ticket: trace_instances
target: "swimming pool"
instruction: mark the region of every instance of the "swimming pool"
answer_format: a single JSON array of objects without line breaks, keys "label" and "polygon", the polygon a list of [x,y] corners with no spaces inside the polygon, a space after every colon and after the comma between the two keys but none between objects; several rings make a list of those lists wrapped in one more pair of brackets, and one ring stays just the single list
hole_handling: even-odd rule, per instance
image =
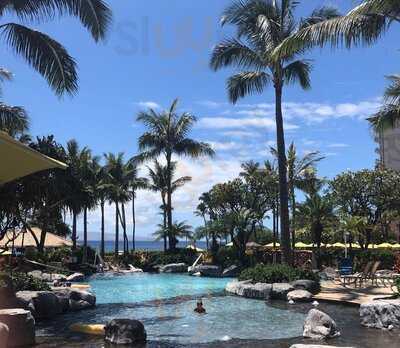
[{"label": "swimming pool", "polygon": [[193,296],[208,295],[223,292],[226,285],[231,279],[223,278],[216,278],[194,277],[186,275],[174,274],[162,274],[135,273],[131,274],[117,276],[115,275],[103,275],[92,277],[88,282],[92,290],[96,295],[98,304],[127,303],[137,303],[155,300],[160,300],[182,296]]}]

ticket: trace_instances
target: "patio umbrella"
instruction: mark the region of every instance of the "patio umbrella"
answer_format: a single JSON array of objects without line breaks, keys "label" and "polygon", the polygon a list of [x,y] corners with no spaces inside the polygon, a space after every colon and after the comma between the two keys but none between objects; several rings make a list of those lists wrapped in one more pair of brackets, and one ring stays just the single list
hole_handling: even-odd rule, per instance
[{"label": "patio umbrella", "polygon": [[246,244],[246,248],[257,248],[262,246],[261,244],[254,242],[249,242]]},{"label": "patio umbrella", "polygon": [[342,243],[338,242],[333,244],[332,243],[331,247],[336,248],[344,248],[342,249],[346,248],[346,245]]},{"label": "patio umbrella", "polygon": [[380,244],[379,244],[375,247],[382,249],[392,249],[393,245],[392,247],[392,244],[388,243],[382,243]]},{"label": "patio umbrella", "polygon": [[304,249],[308,248],[312,248],[314,246],[311,244],[306,244],[302,242],[299,242],[295,243],[295,248]]},{"label": "patio umbrella", "polygon": [[189,245],[185,248],[188,249],[195,250],[197,252],[203,252],[204,250],[193,245]]},{"label": "patio umbrella", "polygon": [[392,247],[394,249],[400,249],[400,243],[395,243],[397,244],[393,244]]},{"label": "patio umbrella", "polygon": [[4,132],[0,131],[0,185],[43,170],[54,168],[58,168],[65,169],[67,166],[63,163],[46,156],[36,151],[14,139]]},{"label": "patio umbrella", "polygon": [[[361,249],[361,246],[357,243],[351,243],[351,248],[354,249]],[[347,243],[347,248],[350,248],[350,243]]]},{"label": "patio umbrella", "polygon": [[[274,247],[274,243],[270,243],[263,246],[267,248],[272,248]],[[276,242],[275,245],[276,247],[280,247],[280,243]]]}]

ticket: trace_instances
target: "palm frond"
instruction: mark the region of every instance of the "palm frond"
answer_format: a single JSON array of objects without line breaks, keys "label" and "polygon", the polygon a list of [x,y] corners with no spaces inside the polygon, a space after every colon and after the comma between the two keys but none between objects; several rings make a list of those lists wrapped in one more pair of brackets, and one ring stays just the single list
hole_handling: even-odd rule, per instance
[{"label": "palm frond", "polygon": [[9,106],[5,104],[0,102],[0,130],[4,131],[8,133],[12,136],[25,133],[29,128],[29,118],[26,111],[22,107],[14,106]]},{"label": "palm frond", "polygon": [[66,15],[79,18],[82,24],[91,34],[96,41],[98,41],[105,38],[108,29],[111,23],[112,17],[112,13],[110,9],[103,0],[20,0],[16,1],[6,1],[8,3],[5,8],[8,12],[14,13],[22,19],[24,20],[37,21],[47,20],[57,15]]},{"label": "palm frond", "polygon": [[396,127],[400,120],[400,106],[392,104],[386,104],[375,114],[367,120],[371,123],[372,128],[377,132],[381,132],[388,129],[392,129]]},{"label": "palm frond", "polygon": [[391,75],[386,78],[390,80],[390,84],[386,89],[384,95],[384,99],[388,102],[392,104],[400,104],[400,75]]},{"label": "palm frond", "polygon": [[291,63],[284,68],[283,72],[285,79],[285,83],[290,84],[298,82],[303,89],[306,90],[311,88],[310,78],[310,74],[312,66],[310,60],[298,60]]},{"label": "palm frond", "polygon": [[61,95],[66,92],[72,95],[76,93],[78,88],[77,83],[76,63],[61,44],[54,40],[49,36],[38,31],[32,30],[22,25],[12,23],[8,23],[0,26],[0,38],[3,37],[8,45],[13,49],[15,53],[21,56],[48,81],[49,85],[53,88],[57,95]]},{"label": "palm frond", "polygon": [[309,17],[305,18],[304,18],[300,21],[299,28],[300,30],[315,24],[329,20],[335,18],[342,16],[341,15],[337,8],[336,8],[329,6],[324,6],[313,11]]},{"label": "palm frond", "polygon": [[177,154],[181,155],[185,155],[193,158],[197,158],[203,156],[211,156],[211,157],[215,155],[215,153],[211,146],[209,144],[202,142],[194,141],[196,140],[186,138],[181,141],[177,144],[175,145],[174,149]]},{"label": "palm frond", "polygon": [[262,93],[264,89],[271,81],[270,76],[265,72],[248,72],[239,73],[232,76],[228,79],[227,86],[229,97],[232,103],[237,103],[238,99],[254,93]]},{"label": "palm frond", "polygon": [[252,67],[258,70],[266,67],[261,57],[259,57],[255,51],[238,40],[234,39],[226,39],[216,46],[213,51],[210,62],[210,67],[215,71],[227,66],[234,65],[244,68],[248,68]]}]

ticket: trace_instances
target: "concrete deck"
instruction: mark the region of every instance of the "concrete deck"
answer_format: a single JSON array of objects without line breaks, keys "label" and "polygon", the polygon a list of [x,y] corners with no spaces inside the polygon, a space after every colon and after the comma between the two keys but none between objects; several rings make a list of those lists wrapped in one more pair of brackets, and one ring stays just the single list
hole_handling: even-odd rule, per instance
[{"label": "concrete deck", "polygon": [[390,287],[381,287],[371,286],[359,288],[356,288],[348,286],[345,287],[332,281],[321,282],[321,292],[314,296],[315,299],[319,301],[325,301],[342,303],[354,305],[360,305],[363,303],[379,299],[392,297],[393,293]]}]

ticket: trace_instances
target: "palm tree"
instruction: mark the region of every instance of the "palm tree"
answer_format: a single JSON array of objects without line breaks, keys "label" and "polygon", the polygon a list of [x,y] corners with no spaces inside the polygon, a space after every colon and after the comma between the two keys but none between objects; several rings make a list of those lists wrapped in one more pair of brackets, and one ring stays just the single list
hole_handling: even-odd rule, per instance
[{"label": "palm tree", "polygon": [[[29,118],[26,111],[22,107],[18,106],[10,106],[0,101],[0,130],[4,131],[13,137],[21,136],[25,134],[29,129]],[[0,68],[0,98],[2,95],[2,88],[1,83],[12,80],[13,74],[6,69]]]},{"label": "palm tree", "polygon": [[[18,55],[25,59],[28,64],[42,75],[58,96],[67,93],[72,94],[76,93],[78,86],[76,67],[76,63],[61,44],[46,34],[19,23],[11,22],[0,22],[0,39]],[[23,23],[30,21],[37,23],[48,21],[60,15],[67,15],[78,18],[84,27],[89,31],[96,42],[104,39],[112,17],[111,12],[103,0],[9,0],[0,2],[0,19],[7,14],[15,15]]]},{"label": "palm tree", "polygon": [[278,46],[273,54],[274,59],[278,59],[295,54],[313,46],[322,46],[329,44],[334,47],[342,45],[349,48],[363,44],[372,44],[394,23],[400,22],[400,10],[398,1],[394,0],[364,0],[361,4],[357,6],[344,16],[336,17],[323,21],[313,22],[308,26],[303,28],[292,36],[286,39]]},{"label": "palm tree", "polygon": [[298,1],[290,0],[237,0],[224,11],[221,21],[222,25],[230,24],[237,26],[237,37],[224,40],[214,48],[210,64],[212,69],[216,71],[224,67],[233,66],[244,70],[228,78],[227,87],[230,101],[235,104],[239,99],[251,94],[263,92],[268,85],[272,84],[275,91],[275,109],[279,178],[281,229],[282,249],[283,262],[291,262],[291,252],[289,222],[287,173],[283,117],[282,110],[282,97],[284,85],[298,83],[304,89],[309,89],[311,64],[309,60],[296,60],[296,54],[289,55],[273,60],[271,55],[284,39],[296,34],[299,29],[311,24],[338,15],[332,8],[322,8],[313,12],[309,18],[301,20],[297,25],[293,13]]},{"label": "palm tree", "polygon": [[134,158],[129,161],[128,166],[129,173],[130,178],[129,182],[130,192],[132,203],[132,252],[134,252],[136,248],[135,242],[136,240],[136,225],[135,204],[136,194],[137,190],[142,189],[146,189],[148,186],[148,182],[146,178],[138,177],[137,163]]},{"label": "palm tree", "polygon": [[[169,235],[172,235],[174,242],[175,246],[178,242],[178,238],[186,238],[186,240],[190,239],[193,233],[192,226],[188,225],[185,221],[181,222],[174,222],[170,231],[168,228]],[[159,229],[153,233],[153,235],[156,239],[157,241],[163,239],[165,234],[165,230],[163,226],[159,224]]]},{"label": "palm tree", "polygon": [[173,163],[172,159],[173,155],[182,156],[187,156],[193,158],[197,158],[201,156],[213,156],[214,152],[209,144],[203,142],[199,142],[188,137],[188,134],[196,121],[196,117],[186,112],[180,115],[177,114],[178,98],[172,104],[169,110],[157,113],[151,108],[146,112],[140,112],[136,120],[146,125],[147,130],[139,139],[139,148],[141,153],[137,158],[142,161],[153,159],[157,159],[161,155],[165,157],[167,169],[167,225],[169,232],[169,249],[174,250],[176,245],[172,233],[172,169]]},{"label": "palm tree", "polygon": [[[149,189],[155,192],[160,192],[162,201],[161,207],[163,212],[163,232],[167,231],[167,205],[166,198],[168,191],[168,179],[170,176],[172,180],[171,187],[171,193],[175,192],[178,188],[182,187],[185,183],[189,182],[193,178],[186,176],[173,180],[175,175],[176,169],[176,162],[171,162],[170,173],[168,171],[168,167],[161,165],[156,159],[154,162],[154,168],[148,167],[150,179],[150,182],[148,186]],[[167,234],[164,233],[163,239],[164,241],[164,250],[168,249],[167,248]]]},{"label": "palm tree", "polygon": [[80,149],[80,148],[76,140],[71,140],[67,143],[66,150],[67,162],[68,166],[67,170],[68,186],[68,194],[65,203],[72,215],[72,235],[73,249],[75,249],[77,245],[77,219],[79,214],[83,211],[87,193],[85,189],[83,178],[83,170],[88,162],[91,155],[90,150],[86,147]]},{"label": "palm tree", "polygon": [[[292,248],[295,248],[296,239],[295,235],[296,235],[295,229],[296,223],[295,219],[296,209],[296,204],[295,189],[301,187],[301,182],[303,181],[305,173],[310,170],[314,170],[316,164],[324,158],[320,154],[318,151],[310,152],[301,157],[298,156],[294,143],[292,142],[289,147],[287,151],[287,166],[288,184],[289,198],[291,210],[291,215]],[[271,147],[270,149],[272,154],[277,157],[278,155],[276,148]]]},{"label": "palm tree", "polygon": [[119,251],[119,226],[121,222],[123,228],[124,248],[124,253],[127,253],[129,247],[126,228],[125,212],[125,203],[130,200],[129,187],[131,180],[132,169],[130,162],[125,163],[123,153],[118,153],[117,155],[110,153],[104,155],[106,160],[106,169],[109,176],[109,201],[115,204],[115,257],[118,257]]}]

